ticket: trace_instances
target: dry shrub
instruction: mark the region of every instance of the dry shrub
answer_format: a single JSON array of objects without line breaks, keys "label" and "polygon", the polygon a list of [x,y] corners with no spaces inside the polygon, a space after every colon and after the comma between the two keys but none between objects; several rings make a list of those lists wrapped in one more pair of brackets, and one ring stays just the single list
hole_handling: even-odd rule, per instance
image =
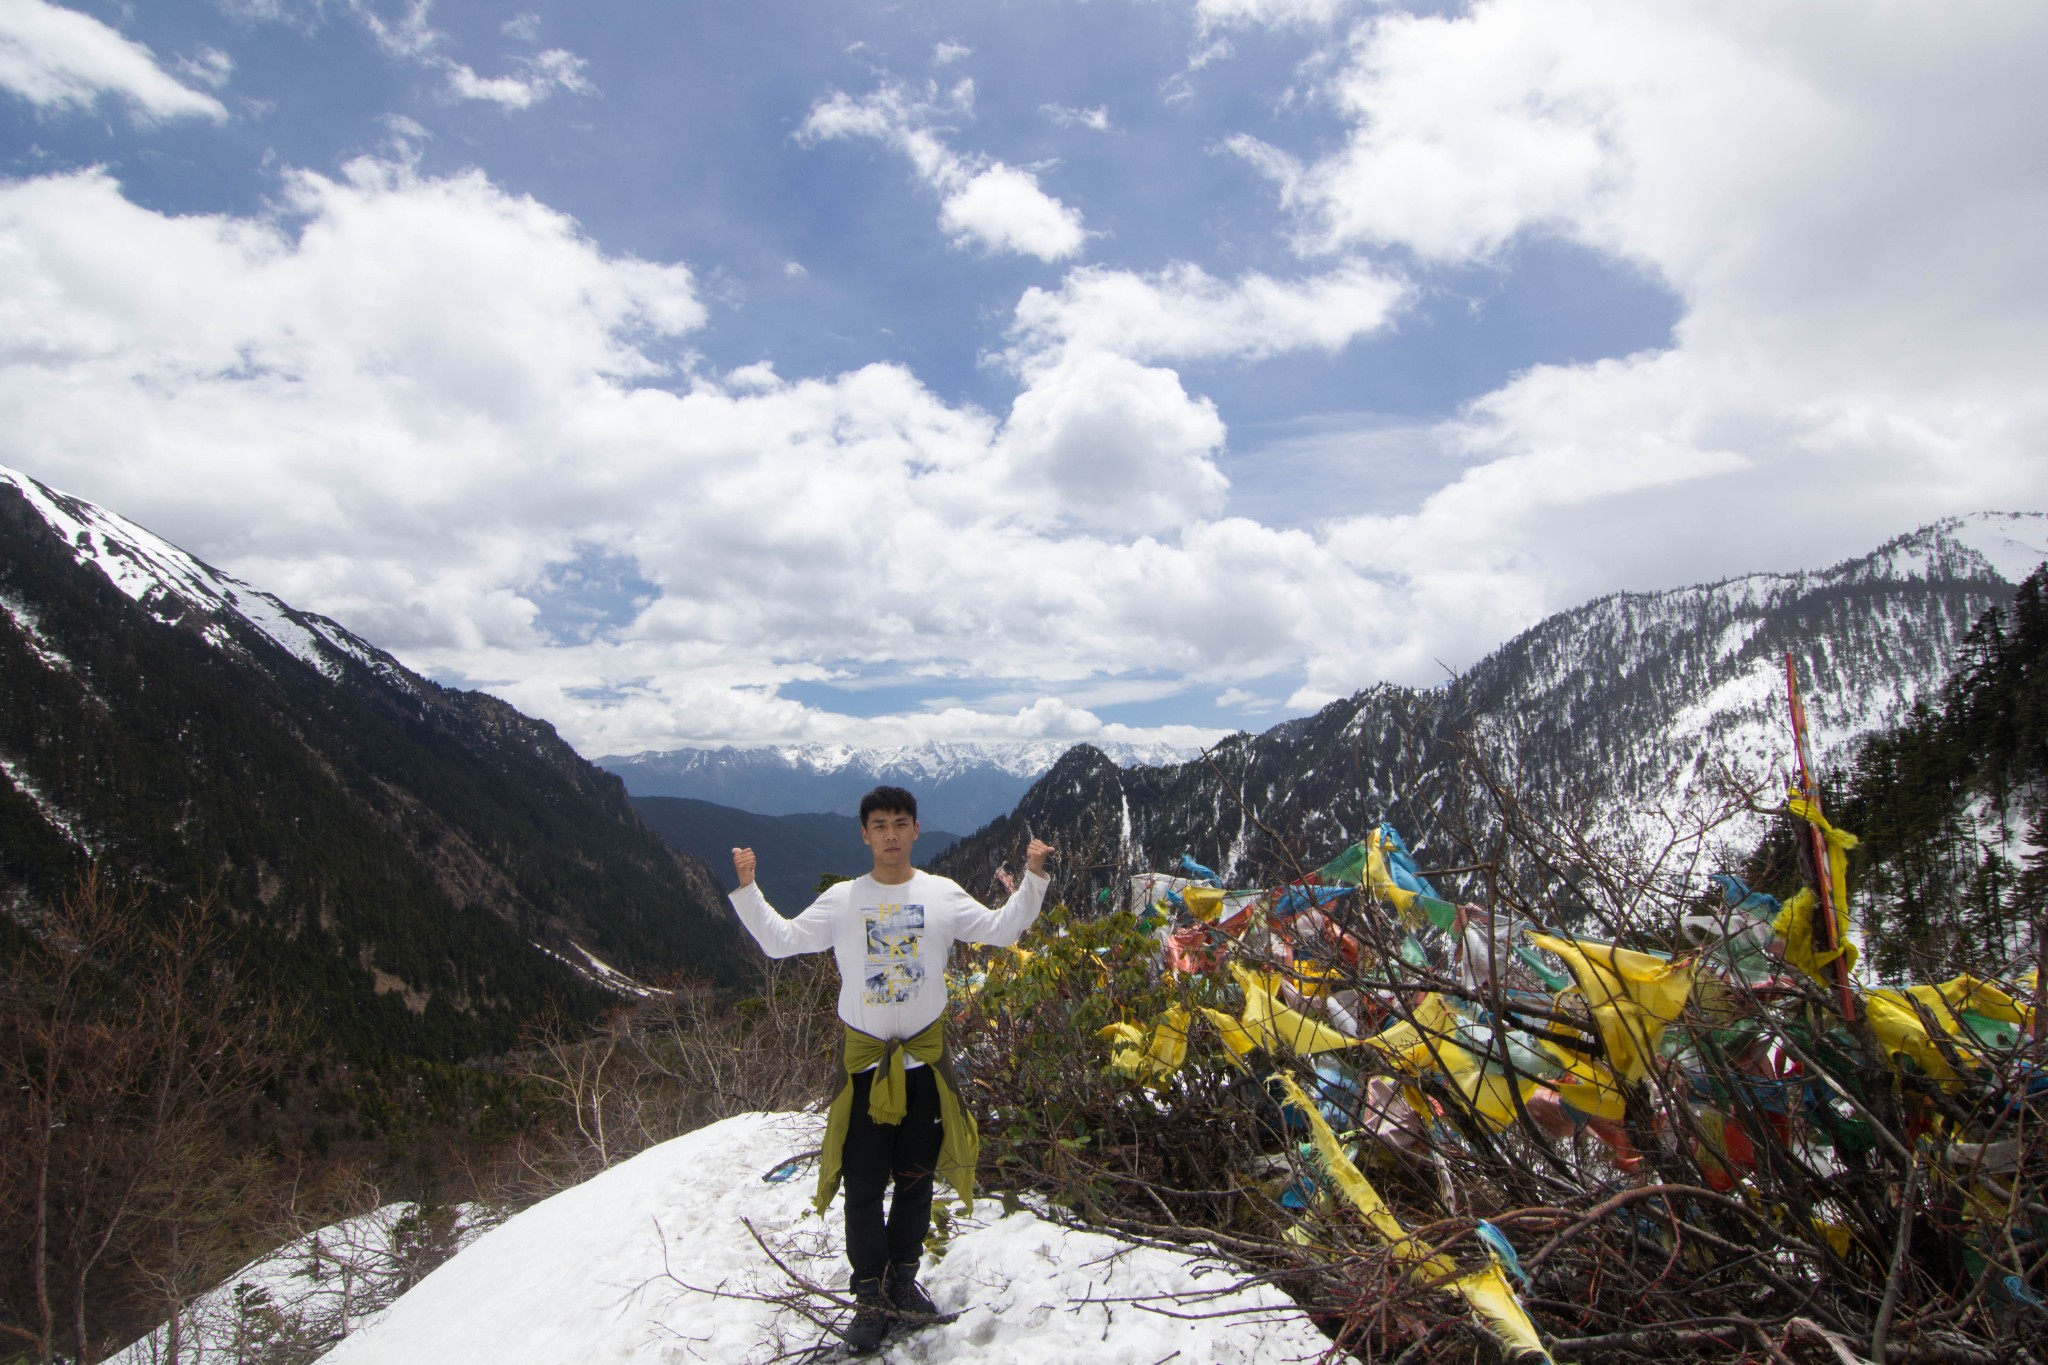
[{"label": "dry shrub", "polygon": [[556,1024],[536,1030],[530,1046],[513,1060],[513,1072],[530,1094],[540,1121],[517,1141],[492,1183],[494,1200],[519,1207],[580,1181],[663,1141],[740,1113],[807,1108],[830,1098],[840,1034],[835,1012],[837,975],[828,956],[762,962],[757,992],[739,998],[695,982],[660,991],[610,1013],[594,1031],[573,1034]]}]

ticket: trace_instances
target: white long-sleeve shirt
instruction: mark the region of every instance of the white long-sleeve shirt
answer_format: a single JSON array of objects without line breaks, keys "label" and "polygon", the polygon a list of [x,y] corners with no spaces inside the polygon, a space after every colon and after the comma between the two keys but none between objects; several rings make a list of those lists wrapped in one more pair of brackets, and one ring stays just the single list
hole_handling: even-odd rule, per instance
[{"label": "white long-sleeve shirt", "polygon": [[834,951],[841,976],[837,1013],[844,1023],[880,1039],[908,1039],[942,1015],[946,1001],[945,966],[955,941],[1005,946],[1013,943],[1039,914],[1049,878],[1027,871],[1000,910],[983,906],[952,880],[917,870],[906,883],[887,885],[865,876],[827,888],[801,915],[786,920],[770,906],[752,882],[729,897],[741,921],[769,957],[780,958],[808,952]]}]

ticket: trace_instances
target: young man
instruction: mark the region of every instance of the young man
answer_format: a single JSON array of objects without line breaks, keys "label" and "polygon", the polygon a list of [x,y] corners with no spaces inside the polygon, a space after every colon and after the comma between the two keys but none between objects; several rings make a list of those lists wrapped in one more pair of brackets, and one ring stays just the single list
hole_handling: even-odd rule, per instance
[{"label": "young man", "polygon": [[[730,899],[742,922],[770,957],[831,950],[842,975],[837,1012],[845,1028],[843,1082],[829,1112],[815,1205],[822,1214],[842,1179],[846,1188],[846,1240],[857,1310],[846,1340],[859,1353],[877,1348],[895,1317],[931,1315],[935,1307],[914,1278],[929,1225],[935,1173],[971,1205],[978,1134],[958,1095],[944,1033],[947,958],[954,941],[1009,946],[1037,917],[1048,882],[1044,868],[1051,845],[1032,839],[1024,877],[1000,911],[983,906],[952,881],[913,868],[910,855],[918,832],[916,799],[906,789],[883,786],[865,795],[859,807],[862,837],[874,857],[870,874],[829,887],[802,915],[786,920],[768,905],[755,883],[756,856],[749,847],[732,850],[739,886]],[[885,1219],[882,1199],[893,1179],[894,1193]]]}]

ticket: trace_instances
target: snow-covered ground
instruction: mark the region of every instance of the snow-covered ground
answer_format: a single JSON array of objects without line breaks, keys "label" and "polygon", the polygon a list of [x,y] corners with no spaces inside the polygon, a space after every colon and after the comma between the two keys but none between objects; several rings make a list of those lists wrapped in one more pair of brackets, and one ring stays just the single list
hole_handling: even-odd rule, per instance
[{"label": "snow-covered ground", "polygon": [[[251,1360],[305,1358],[303,1348],[335,1340],[375,1320],[417,1270],[412,1270],[432,1233],[413,1203],[399,1201],[307,1234],[254,1261],[192,1302],[180,1316],[175,1342],[168,1323],[105,1360],[108,1365],[240,1365]],[[483,1228],[468,1205],[449,1211],[445,1224],[434,1230],[459,1247],[473,1241]]]},{"label": "snow-covered ground", "polygon": [[[822,1123],[817,1116],[754,1114],[737,1117],[668,1142],[527,1210],[488,1232],[323,1358],[332,1365],[460,1365],[465,1361],[541,1365],[623,1362],[764,1364],[824,1341],[824,1331],[777,1301],[793,1288],[748,1230],[750,1225],[791,1269],[814,1282],[844,1288],[840,1206],[821,1219],[808,1210],[815,1169],[807,1164],[783,1184],[762,1180],[778,1162],[817,1147]],[[1319,1359],[1329,1344],[1286,1297],[1265,1284],[1239,1288],[1241,1274],[1224,1264],[1075,1231],[984,1198],[974,1219],[957,1224],[947,1255],[920,1276],[941,1310],[961,1314],[955,1322],[897,1336],[874,1359],[896,1365],[994,1361],[1007,1365],[1158,1365],[1266,1365]]]}]

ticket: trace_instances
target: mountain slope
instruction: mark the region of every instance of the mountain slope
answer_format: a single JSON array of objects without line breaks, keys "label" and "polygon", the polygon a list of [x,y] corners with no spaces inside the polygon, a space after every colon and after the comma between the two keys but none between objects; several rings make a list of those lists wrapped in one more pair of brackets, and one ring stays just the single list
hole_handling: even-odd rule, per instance
[{"label": "mountain slope", "polygon": [[[1005,744],[936,742],[887,748],[816,744],[750,748],[691,748],[598,758],[598,765],[622,777],[632,795],[686,797],[770,815],[824,812],[854,815],[862,795],[877,785],[902,785],[918,794],[922,822],[935,828],[974,829],[1011,810],[1021,795],[1071,747],[1067,741],[1031,741]],[[1114,760],[1125,764],[1178,762],[1193,755],[1173,745],[1104,744],[1101,748]]]},{"label": "mountain slope", "polygon": [[1849,862],[1852,904],[1871,970],[1892,979],[1930,979],[1962,969],[1984,976],[2017,977],[2040,965],[2048,914],[2048,566],[2023,581],[2011,606],[1988,613],[1977,624],[1945,687],[1901,724],[1868,736],[1832,803],[1832,817],[1860,836]]},{"label": "mountain slope", "polygon": [[1783,703],[1783,654],[1796,653],[1823,765],[1845,764],[1862,736],[1904,718],[1914,701],[1937,690],[1979,614],[2012,598],[2015,581],[2045,556],[2048,520],[2037,514],[1983,514],[1939,522],[1825,571],[1752,575],[1668,592],[1614,594],[1545,619],[1440,689],[1377,686],[1256,736],[1232,735],[1194,763],[1125,769],[1084,752],[1069,755],[1023,798],[1016,811],[955,847],[938,866],[977,890],[1030,831],[1066,843],[1072,893],[1100,886],[1123,871],[1169,866],[1183,853],[1248,878],[1293,874],[1297,858],[1311,867],[1381,819],[1390,819],[1425,845],[1449,823],[1476,817],[1455,774],[1455,735],[1465,731],[1526,796],[1548,804],[1600,802],[1620,817],[1683,801],[1724,760],[1763,780],[1780,771],[1790,744]]},{"label": "mountain slope", "polygon": [[670,850],[639,821],[618,781],[583,761],[547,726],[486,695],[439,688],[338,626],[217,572],[136,525],[0,469],[0,900],[8,933],[95,860],[171,897],[215,895],[244,944],[321,1035],[360,1057],[385,1050],[450,1059],[509,1047],[523,1022],[551,1006],[587,1015],[609,1000],[590,954],[640,977],[681,968],[735,981],[741,968],[733,929],[705,867]]},{"label": "mountain slope", "polygon": [[[633,797],[632,802],[648,826],[679,851],[698,857],[712,867],[721,887],[731,887],[730,849],[741,846],[754,848],[759,859],[758,878],[764,897],[784,915],[794,916],[810,904],[821,875],[856,876],[868,870],[872,860],[854,817],[837,814],[762,815],[693,799],[670,797]],[[916,864],[922,868],[957,841],[958,836],[922,827],[916,848]]]}]

